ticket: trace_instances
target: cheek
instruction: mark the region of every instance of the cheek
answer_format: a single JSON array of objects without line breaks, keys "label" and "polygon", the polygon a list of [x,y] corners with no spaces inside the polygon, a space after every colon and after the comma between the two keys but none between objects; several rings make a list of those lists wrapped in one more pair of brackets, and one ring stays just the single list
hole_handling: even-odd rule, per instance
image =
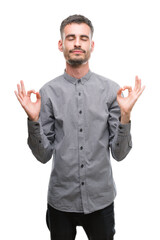
[{"label": "cheek", "polygon": [[92,52],[92,48],[91,43],[88,47],[88,51],[91,52]]},{"label": "cheek", "polygon": [[86,45],[85,48],[89,50],[90,52],[92,49],[92,44],[90,43]]},{"label": "cheek", "polygon": [[63,42],[63,49],[65,50],[69,50],[73,48],[73,43],[69,42]]}]

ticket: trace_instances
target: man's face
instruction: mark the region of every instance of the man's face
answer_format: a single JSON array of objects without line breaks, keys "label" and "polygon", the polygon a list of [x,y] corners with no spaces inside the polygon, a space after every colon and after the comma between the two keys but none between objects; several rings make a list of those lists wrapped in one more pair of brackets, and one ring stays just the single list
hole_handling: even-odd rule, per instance
[{"label": "man's face", "polygon": [[63,34],[63,40],[62,38],[59,42],[59,50],[63,52],[65,58],[68,63],[73,66],[77,66],[85,63],[88,62],[89,59],[94,47],[94,43],[91,39],[91,32],[90,28],[87,24],[83,23],[79,24],[75,23],[73,23],[65,26]]}]

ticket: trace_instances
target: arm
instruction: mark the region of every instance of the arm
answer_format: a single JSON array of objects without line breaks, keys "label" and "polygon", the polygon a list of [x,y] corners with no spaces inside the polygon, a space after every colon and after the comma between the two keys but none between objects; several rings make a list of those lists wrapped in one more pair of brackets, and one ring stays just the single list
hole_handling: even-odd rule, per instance
[{"label": "arm", "polygon": [[[132,143],[130,131],[131,124],[130,119],[131,112],[134,105],[143,91],[144,91],[145,87],[141,87],[141,80],[137,77],[136,77],[134,90],[133,91],[131,87],[127,86],[123,87],[125,88],[120,88],[117,94],[117,101],[115,98],[110,108],[110,118],[109,122],[110,128],[109,126],[110,132],[110,144],[112,155],[115,159],[119,161],[125,158],[127,154],[128,154],[132,147]],[[126,89],[128,89],[128,96],[124,98],[121,93]]]},{"label": "arm", "polygon": [[120,121],[121,114],[120,112],[120,108],[116,99],[116,95],[109,109],[109,118],[108,122],[109,134],[109,141],[112,155],[115,160],[120,161],[124,159],[132,148],[132,142],[130,130],[131,128],[131,122],[130,122],[126,124],[122,124]]},{"label": "arm", "polygon": [[53,154],[54,147],[55,131],[55,121],[53,112],[52,107],[50,101],[44,91],[45,90],[41,90],[40,92],[41,98],[41,108],[39,118],[37,122],[35,122],[28,120],[28,144],[33,154],[41,163],[45,163],[49,161],[51,158]]},{"label": "arm", "polygon": [[[54,119],[50,105],[47,101],[48,101],[44,93],[42,92],[41,91],[41,96],[37,91],[37,93],[33,90],[27,92],[27,95],[26,93],[23,81],[21,81],[21,85],[17,84],[18,91],[19,92],[15,91],[17,98],[24,109],[28,116],[28,144],[33,154],[40,162],[45,163],[51,158],[53,153],[54,131]],[[36,94],[38,100],[34,103],[32,102],[30,97],[31,93]]]}]

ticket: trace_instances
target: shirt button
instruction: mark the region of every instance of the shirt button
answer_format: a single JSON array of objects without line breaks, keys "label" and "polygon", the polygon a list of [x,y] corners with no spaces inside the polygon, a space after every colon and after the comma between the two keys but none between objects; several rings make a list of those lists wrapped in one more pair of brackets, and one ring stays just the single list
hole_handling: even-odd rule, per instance
[{"label": "shirt button", "polygon": [[84,182],[80,183],[83,185],[84,185]]},{"label": "shirt button", "polygon": [[81,167],[82,168],[85,166],[82,164]]},{"label": "shirt button", "polygon": [[81,128],[80,131],[81,132],[84,130]]},{"label": "shirt button", "polygon": [[79,113],[82,114],[82,111],[80,109]]},{"label": "shirt button", "polygon": [[80,150],[83,150],[83,146],[82,147],[81,145]]},{"label": "shirt button", "polygon": [[81,93],[79,91],[79,96],[81,96]]}]

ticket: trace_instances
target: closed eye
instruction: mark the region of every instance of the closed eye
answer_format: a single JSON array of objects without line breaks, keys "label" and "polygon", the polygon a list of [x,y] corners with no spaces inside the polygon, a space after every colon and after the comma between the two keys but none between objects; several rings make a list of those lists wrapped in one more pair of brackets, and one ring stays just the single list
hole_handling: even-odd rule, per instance
[{"label": "closed eye", "polygon": [[[76,36],[74,34],[70,34],[66,36],[66,38],[69,42],[70,41],[74,40]],[[81,35],[80,38],[82,41],[86,41],[90,39],[89,38],[87,35]]]},{"label": "closed eye", "polygon": [[66,39],[70,41],[74,40],[74,37],[70,37],[68,38]]},{"label": "closed eye", "polygon": [[66,38],[67,40],[71,41],[75,39],[75,35],[67,35]]},{"label": "closed eye", "polygon": [[81,40],[86,41],[89,39],[85,37],[82,37]]},{"label": "closed eye", "polygon": [[90,38],[86,35],[81,35],[81,40],[86,41]]}]

